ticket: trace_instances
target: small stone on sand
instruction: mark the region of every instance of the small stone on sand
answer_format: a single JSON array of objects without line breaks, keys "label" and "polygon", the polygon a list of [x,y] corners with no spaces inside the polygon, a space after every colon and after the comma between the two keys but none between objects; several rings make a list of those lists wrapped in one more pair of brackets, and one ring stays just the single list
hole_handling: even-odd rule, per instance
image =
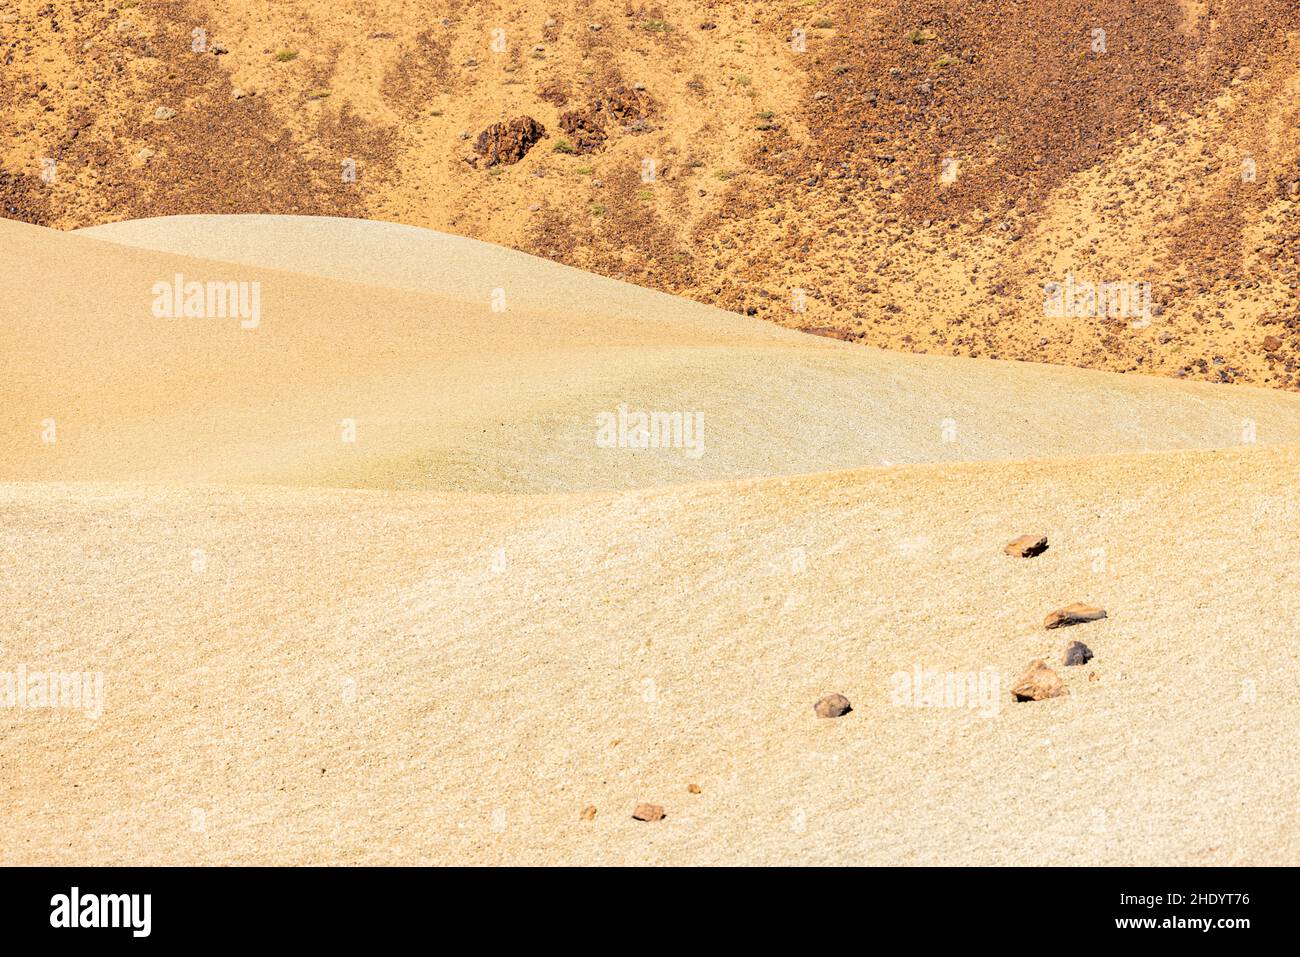
[{"label": "small stone on sand", "polygon": [[597,814],[597,808],[594,806],[588,806],[581,812],[581,820],[588,821],[594,820]]},{"label": "small stone on sand", "polygon": [[1051,612],[1045,619],[1044,624],[1045,628],[1050,629],[1083,623],[1106,618],[1106,611],[1098,607],[1076,602]]},{"label": "small stone on sand", "polygon": [[836,693],[820,699],[815,705],[815,713],[820,718],[836,718],[849,713],[852,709],[850,702],[844,695]]},{"label": "small stone on sand", "polygon": [[1066,694],[1068,690],[1058,675],[1046,665],[1043,659],[1036,659],[1031,662],[1023,675],[1015,682],[1010,690],[1013,697],[1017,702],[1042,700]]},{"label": "small stone on sand", "polygon": [[662,806],[646,803],[642,803],[637,806],[632,815],[634,819],[641,821],[653,822],[661,820],[666,816]]},{"label": "small stone on sand", "polygon": [[1066,645],[1063,655],[1063,661],[1066,666],[1075,666],[1084,665],[1094,657],[1093,653],[1083,642],[1075,640],[1070,642]]},{"label": "small stone on sand", "polygon": [[701,789],[698,784],[690,783],[687,789],[689,793],[694,794],[701,794]]},{"label": "small stone on sand", "polygon": [[1023,535],[1013,540],[1004,547],[1004,552],[1015,557],[1028,558],[1035,557],[1045,551],[1048,546],[1048,538],[1032,535]]}]

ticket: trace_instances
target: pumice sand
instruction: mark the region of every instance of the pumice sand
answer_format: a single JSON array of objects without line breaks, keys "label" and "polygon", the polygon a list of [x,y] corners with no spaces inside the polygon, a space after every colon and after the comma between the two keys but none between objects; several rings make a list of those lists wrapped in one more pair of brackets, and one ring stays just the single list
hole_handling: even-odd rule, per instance
[{"label": "pumice sand", "polygon": [[360,5],[301,0],[3,0],[0,35],[0,865],[1278,865],[1300,861],[1300,609],[1300,43],[1295,1],[687,0],[372,0]]},{"label": "pumice sand", "polygon": [[[1300,577],[1300,396],[1276,391],[980,359],[903,355],[800,333],[478,242],[388,224],[299,217],[186,217],[129,222],[76,234],[0,221],[4,343],[0,401],[3,641],[0,721],[12,770],[0,795],[0,845],[5,863],[1282,864],[1296,859],[1296,624],[1285,590]],[[210,282],[260,284],[260,324],[243,329],[238,315],[153,315],[155,282]],[[102,708],[52,692],[18,701],[17,667],[30,672],[102,676]],[[664,414],[659,445],[598,443],[599,417],[620,407]],[[1062,693],[1018,701],[1014,683],[1040,658]],[[702,415],[703,455],[673,445],[673,411]],[[1048,631],[1043,616],[1076,602],[1106,609],[1106,618]],[[1005,544],[1028,531],[1052,544],[1031,560],[1008,557]],[[852,709],[825,721],[813,705],[840,694]],[[1071,639],[1087,642],[1084,665],[1065,661]]]}]

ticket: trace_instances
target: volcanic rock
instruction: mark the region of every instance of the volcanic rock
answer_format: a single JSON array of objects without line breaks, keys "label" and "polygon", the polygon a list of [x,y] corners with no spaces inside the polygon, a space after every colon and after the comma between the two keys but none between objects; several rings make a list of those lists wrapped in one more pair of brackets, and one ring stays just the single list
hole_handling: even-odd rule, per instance
[{"label": "volcanic rock", "polygon": [[1018,702],[1042,700],[1063,695],[1068,692],[1060,677],[1040,658],[1031,662],[1023,675],[1015,682],[1010,690],[1014,700]]},{"label": "volcanic rock", "polygon": [[1013,540],[1004,547],[1004,552],[1015,557],[1028,558],[1034,557],[1045,551],[1048,546],[1048,538],[1031,535],[1023,535]]},{"label": "volcanic rock", "polygon": [[1076,602],[1054,611],[1047,615],[1044,622],[1045,628],[1051,629],[1083,623],[1106,618],[1108,614],[1103,609],[1085,604]]},{"label": "volcanic rock", "polygon": [[509,121],[493,124],[482,131],[475,142],[474,149],[477,154],[485,158],[487,167],[517,163],[524,157],[532,146],[545,135],[545,128],[529,116],[520,116]]},{"label": "volcanic rock", "polygon": [[1076,666],[1085,664],[1094,657],[1093,653],[1083,642],[1075,640],[1068,643],[1063,653],[1063,661],[1066,666]]},{"label": "volcanic rock", "polygon": [[642,821],[653,822],[661,820],[665,817],[664,809],[658,805],[646,803],[638,804],[632,815],[634,819]]},{"label": "volcanic rock", "polygon": [[819,718],[837,718],[850,712],[852,708],[848,699],[841,694],[835,693],[822,698],[815,705],[814,711]]}]

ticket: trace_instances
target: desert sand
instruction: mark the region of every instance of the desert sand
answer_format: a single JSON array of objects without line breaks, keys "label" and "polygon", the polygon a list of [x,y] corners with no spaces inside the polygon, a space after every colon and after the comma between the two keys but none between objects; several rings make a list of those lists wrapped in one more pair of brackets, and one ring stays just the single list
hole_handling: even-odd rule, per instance
[{"label": "desert sand", "polygon": [[[1,668],[102,674],[102,714],[69,708],[0,707],[6,757],[0,800],[0,863],[1289,864],[1299,852],[1296,612],[1287,597],[1300,577],[1300,396],[1286,392],[983,359],[899,354],[806,334],[470,240],[376,222],[288,217],[207,217],[132,221],[76,233],[1,221],[0,548]],[[619,407],[703,414],[703,451],[601,446],[597,417]],[[260,283],[259,319],[155,317],[153,286],[185,280]],[[981,693],[965,702],[900,699],[900,685],[925,672],[979,677]],[[1036,657],[1060,673],[1067,695],[1017,704],[1007,689]],[[1106,619],[1048,632],[1043,616],[1076,600],[1106,608]],[[1023,533],[1048,537],[1049,549],[1031,560],[1006,556],[1002,546]],[[817,718],[814,702],[843,693],[854,709],[839,719]],[[1067,641],[1084,640],[1096,657],[1072,668],[1060,660]],[[663,821],[633,820],[640,803],[661,805]]]}]

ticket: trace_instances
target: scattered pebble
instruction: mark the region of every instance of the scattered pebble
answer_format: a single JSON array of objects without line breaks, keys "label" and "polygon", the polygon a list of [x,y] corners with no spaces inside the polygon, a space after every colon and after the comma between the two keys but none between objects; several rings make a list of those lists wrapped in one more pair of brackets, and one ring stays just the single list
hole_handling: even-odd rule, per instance
[{"label": "scattered pebble", "polygon": [[661,820],[666,816],[663,807],[658,805],[646,803],[638,804],[632,815],[634,819],[641,821],[653,822]]},{"label": "scattered pebble", "polygon": [[1031,535],[1023,535],[1008,543],[1004,548],[1005,553],[1016,557],[1027,558],[1035,557],[1045,551],[1048,547],[1048,538]]},{"label": "scattered pebble", "polygon": [[1016,702],[1044,700],[1066,694],[1067,690],[1059,675],[1047,666],[1043,659],[1036,659],[1029,664],[1026,671],[1013,685],[1010,692]]},{"label": "scattered pebble", "polygon": [[1044,622],[1045,628],[1051,629],[1083,623],[1106,618],[1106,611],[1098,607],[1076,602],[1054,611],[1047,615]]},{"label": "scattered pebble", "polygon": [[694,783],[689,784],[687,789],[689,793],[694,794],[701,794],[701,789],[699,785]]},{"label": "scattered pebble", "polygon": [[588,821],[594,820],[597,814],[597,808],[594,806],[587,806],[581,813],[581,820]]},{"label": "scattered pebble", "polygon": [[815,705],[815,713],[820,718],[836,718],[844,715],[852,711],[851,703],[844,695],[836,693],[822,698]]},{"label": "scattered pebble", "polygon": [[1082,641],[1074,640],[1068,643],[1063,654],[1063,661],[1066,666],[1077,666],[1087,664],[1094,656],[1093,652]]}]

